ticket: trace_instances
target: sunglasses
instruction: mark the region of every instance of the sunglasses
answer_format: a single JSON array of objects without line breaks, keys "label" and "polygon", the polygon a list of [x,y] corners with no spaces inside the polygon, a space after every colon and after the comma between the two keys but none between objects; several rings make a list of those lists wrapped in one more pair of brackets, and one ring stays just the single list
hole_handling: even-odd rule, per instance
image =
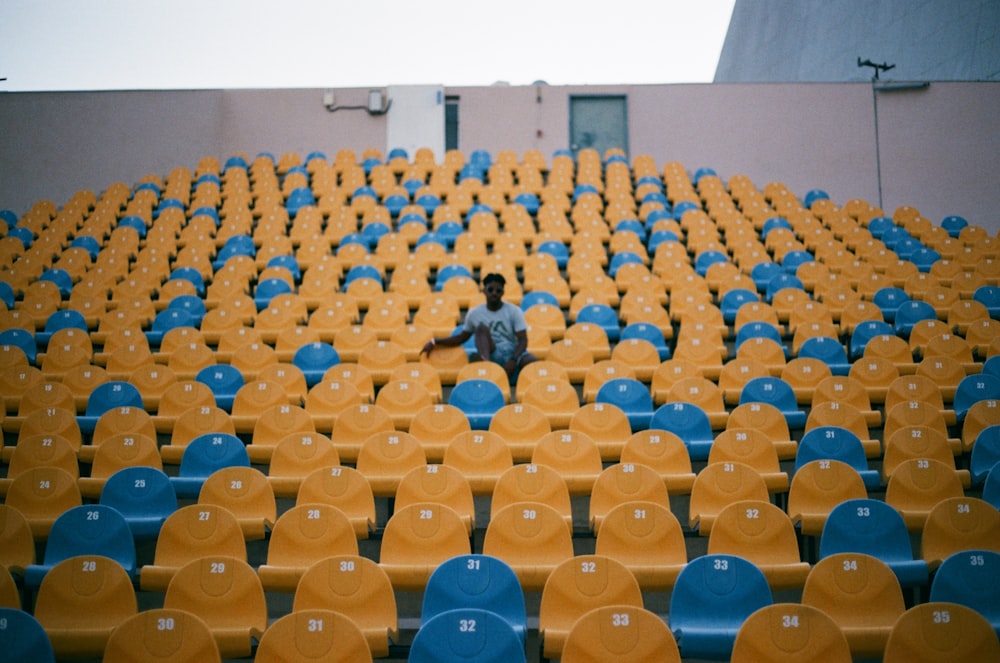
[{"label": "sunglasses", "polygon": [[495,293],[504,293],[504,288],[500,286],[489,286],[484,289],[486,293],[494,294]]}]

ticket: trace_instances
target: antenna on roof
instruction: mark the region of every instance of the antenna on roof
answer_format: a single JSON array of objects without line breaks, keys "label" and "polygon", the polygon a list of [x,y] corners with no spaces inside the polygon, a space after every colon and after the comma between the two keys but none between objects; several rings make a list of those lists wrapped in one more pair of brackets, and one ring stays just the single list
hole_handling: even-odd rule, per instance
[{"label": "antenna on roof", "polygon": [[881,71],[888,71],[894,68],[897,65],[893,64],[883,63],[879,64],[867,59],[863,61],[859,56],[857,59],[857,67],[869,67],[873,68],[874,72],[873,80],[879,80],[879,75]]}]

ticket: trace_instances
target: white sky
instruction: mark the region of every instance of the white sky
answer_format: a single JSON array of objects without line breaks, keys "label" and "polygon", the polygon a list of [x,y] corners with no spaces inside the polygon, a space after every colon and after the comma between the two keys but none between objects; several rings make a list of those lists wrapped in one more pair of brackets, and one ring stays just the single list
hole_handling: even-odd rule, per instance
[{"label": "white sky", "polygon": [[735,0],[500,0],[490,3],[479,0],[277,0],[1,0],[0,5],[0,79],[0,91],[152,89],[351,87],[418,84],[487,86],[501,80],[519,86],[542,80],[554,85],[585,84],[703,83],[712,81]]}]

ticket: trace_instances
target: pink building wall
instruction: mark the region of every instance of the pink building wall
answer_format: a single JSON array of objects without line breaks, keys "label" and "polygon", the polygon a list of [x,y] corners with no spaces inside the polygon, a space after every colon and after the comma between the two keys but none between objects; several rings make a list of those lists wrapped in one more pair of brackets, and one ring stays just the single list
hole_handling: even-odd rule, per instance
[{"label": "pink building wall", "polygon": [[[508,86],[444,88],[447,95],[459,97],[460,121],[459,145],[464,152],[539,149],[547,156],[569,144],[569,102],[572,95],[621,94],[628,98],[629,155],[650,154],[658,164],[677,160],[690,170],[711,166],[724,179],[743,173],[761,187],[770,181],[782,181],[799,196],[814,188],[824,188],[837,203],[856,197],[878,204],[880,172],[883,209],[889,212],[902,205],[913,205],[934,222],[956,213],[996,234],[1000,229],[997,156],[1000,152],[1000,125],[993,116],[1000,103],[1000,83],[931,83],[927,88],[878,93],[879,150],[875,145],[875,118],[872,89],[868,83],[597,86]],[[61,204],[78,188],[101,190],[114,181],[133,183],[146,173],[165,174],[177,166],[193,167],[203,155],[224,157],[234,152],[325,152],[331,159],[338,149],[392,148],[386,142],[387,117],[347,110],[330,113],[322,106],[323,89],[299,90],[239,90],[0,94],[0,205],[22,213],[36,200],[45,198]],[[368,89],[336,89],[337,104],[365,105]]]}]

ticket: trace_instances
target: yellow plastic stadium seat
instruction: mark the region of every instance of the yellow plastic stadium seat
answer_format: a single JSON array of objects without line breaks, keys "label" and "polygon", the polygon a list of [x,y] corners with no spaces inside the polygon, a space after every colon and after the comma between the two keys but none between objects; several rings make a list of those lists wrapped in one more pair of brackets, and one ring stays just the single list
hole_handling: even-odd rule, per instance
[{"label": "yellow plastic stadium seat", "polygon": [[669,431],[652,429],[634,433],[626,442],[622,450],[620,462],[646,465],[655,471],[661,478],[667,488],[669,494],[690,494],[695,479],[688,450],[679,436]]},{"label": "yellow plastic stadium seat", "polygon": [[482,553],[501,559],[515,571],[525,592],[541,592],[547,579],[558,565],[574,557],[572,535],[562,515],[551,506],[542,502],[520,501],[501,508],[491,515],[482,546]]},{"label": "yellow plastic stadium seat", "polygon": [[637,501],[624,501],[608,510],[596,535],[595,552],[621,561],[633,574],[644,591],[671,590],[678,575],[687,563],[687,550],[680,524],[668,507],[660,503]]},{"label": "yellow plastic stadium seat", "polygon": [[34,615],[46,630],[56,655],[61,658],[92,658],[103,656],[110,635],[118,626],[137,613],[137,600],[131,579],[123,567],[112,559],[97,555],[81,555],[68,558],[56,564],[45,576],[37,593]]},{"label": "yellow plastic stadium seat", "polygon": [[255,653],[254,660],[259,663],[282,663],[288,660],[288,655],[292,652],[304,663],[311,661],[326,661],[332,663],[364,663],[372,661],[372,653],[364,634],[352,618],[341,613],[326,609],[299,610],[282,617],[270,625],[263,635]]},{"label": "yellow plastic stadium seat", "polygon": [[796,603],[778,603],[757,610],[746,619],[737,634],[733,647],[731,661],[738,663],[761,661],[787,662],[810,661],[828,661],[832,663],[849,663],[852,659],[847,640],[834,620],[817,608]]},{"label": "yellow plastic stadium seat", "polygon": [[302,481],[296,501],[296,506],[316,503],[334,506],[341,510],[348,518],[358,539],[367,539],[376,522],[376,510],[374,496],[370,485],[365,477],[353,467],[332,466],[313,470]]},{"label": "yellow plastic stadium seat", "polygon": [[406,473],[399,482],[395,496],[395,509],[401,509],[413,503],[431,503],[444,505],[453,509],[466,525],[470,537],[475,527],[475,507],[473,494],[469,481],[456,469],[450,466],[434,464],[414,468]]},{"label": "yellow plastic stadium seat", "polygon": [[442,403],[428,404],[417,411],[410,423],[408,432],[419,441],[424,450],[429,462],[441,462],[446,455],[453,439],[457,436],[471,431],[471,427],[465,414],[459,407]]},{"label": "yellow plastic stadium seat", "polygon": [[721,463],[708,465],[698,473],[692,486],[689,507],[689,528],[697,528],[700,536],[709,536],[715,521],[722,510],[731,503],[743,500],[769,501],[767,486],[763,478],[750,466],[740,462],[727,461]]},{"label": "yellow plastic stadium seat", "polygon": [[329,437],[318,433],[298,433],[292,432],[275,445],[268,468],[267,477],[276,498],[296,498],[302,482],[310,473],[319,468],[335,467],[340,465],[339,455]]},{"label": "yellow plastic stadium seat", "polygon": [[136,661],[154,661],[158,663],[182,663],[190,661],[203,661],[207,663],[222,662],[219,649],[211,630],[203,619],[185,610],[153,608],[138,613],[121,624],[112,634],[108,640],[103,659],[107,663],[130,663]]},{"label": "yellow plastic stadium seat", "polygon": [[554,568],[545,582],[539,607],[539,634],[542,640],[542,655],[548,659],[560,658],[563,647],[574,624],[590,610],[600,607],[626,605],[642,609],[643,599],[638,582],[624,564],[612,558],[593,554],[577,556],[563,561]]},{"label": "yellow plastic stadium seat", "polygon": [[391,582],[383,569],[371,559],[358,555],[335,555],[324,558],[312,565],[303,575],[296,590],[291,614],[306,613],[315,610],[333,610],[349,616],[362,632],[368,644],[371,656],[384,657],[388,655],[390,642],[398,640],[398,620],[395,596]]},{"label": "yellow plastic stadium seat", "polygon": [[270,536],[266,562],[257,569],[265,591],[295,592],[301,577],[314,564],[332,555],[358,555],[358,545],[352,525],[345,514],[339,508],[326,504],[299,504],[283,513],[275,524]]},{"label": "yellow plastic stadium seat", "polygon": [[958,604],[941,602],[928,602],[909,608],[895,623],[887,641],[883,659],[884,663],[931,663],[1000,660],[1000,642],[989,622],[975,610]]},{"label": "yellow plastic stadium seat", "polygon": [[418,591],[424,588],[430,575],[439,564],[453,557],[471,553],[471,545],[467,529],[460,515],[450,507],[438,504],[425,502],[410,504],[396,511],[390,518],[384,530],[381,546],[379,564],[389,578],[395,590]]},{"label": "yellow plastic stadium seat", "polygon": [[674,636],[662,618],[655,613],[640,607],[628,605],[609,605],[592,609],[576,620],[566,638],[560,660],[566,663],[595,663],[622,658],[635,663],[680,663],[681,658]]},{"label": "yellow plastic stadium seat", "polygon": [[200,617],[209,627],[224,659],[246,657],[251,654],[253,640],[259,640],[267,626],[267,608],[265,594],[256,572],[244,559],[221,556],[208,556],[192,560],[176,571],[167,588],[163,605],[167,609],[184,610]]},{"label": "yellow plastic stadium seat", "polygon": [[670,506],[668,493],[665,484],[657,473],[647,466],[641,464],[625,463],[617,463],[606,468],[596,480],[591,491],[589,510],[590,526],[595,535],[599,535],[602,524],[609,512],[621,503],[641,501],[658,504],[668,509]]},{"label": "yellow plastic stadium seat", "polygon": [[246,560],[247,552],[239,522],[235,516],[225,508],[209,505],[194,504],[179,508],[164,521],[157,539],[153,562],[142,567],[140,573],[140,589],[147,591],[165,591],[176,571],[192,560],[210,556],[231,557]]},{"label": "yellow plastic stadium seat", "polygon": [[801,561],[798,544],[792,522],[784,511],[767,501],[751,500],[733,501],[717,514],[709,536],[708,554],[732,554],[746,558],[763,571],[773,591],[802,588],[811,567],[807,562]]}]

